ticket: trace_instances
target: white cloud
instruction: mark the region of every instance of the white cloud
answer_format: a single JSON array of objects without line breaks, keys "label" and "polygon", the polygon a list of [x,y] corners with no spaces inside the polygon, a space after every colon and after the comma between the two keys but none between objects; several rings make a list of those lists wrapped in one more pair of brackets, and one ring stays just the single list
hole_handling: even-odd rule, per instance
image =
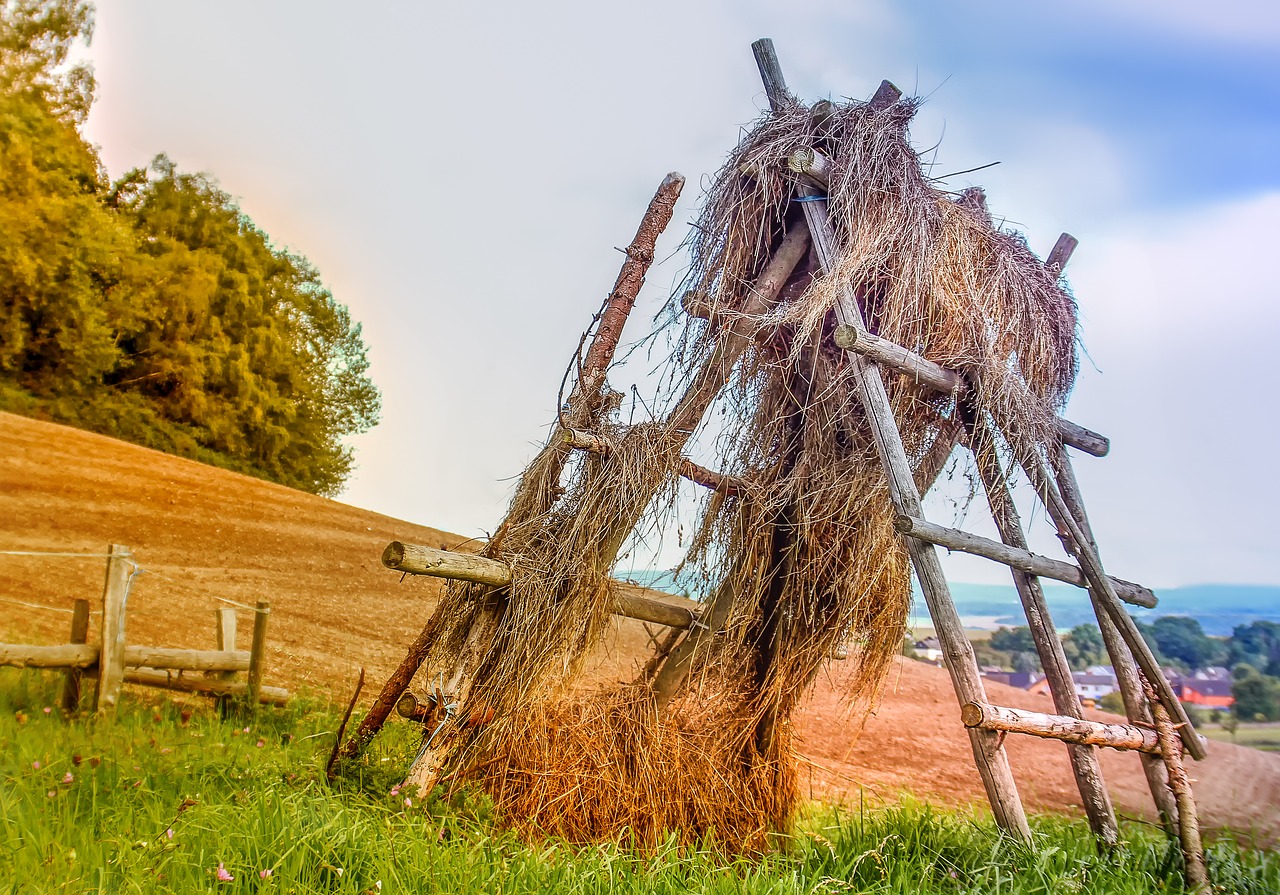
[{"label": "white cloud", "polygon": [[1260,46],[1280,45],[1280,6],[1272,0],[1221,0],[1211,3],[1200,0],[1086,0],[1075,7],[1082,8],[1102,18],[1121,23],[1142,32],[1172,34],[1203,43],[1229,43]]}]

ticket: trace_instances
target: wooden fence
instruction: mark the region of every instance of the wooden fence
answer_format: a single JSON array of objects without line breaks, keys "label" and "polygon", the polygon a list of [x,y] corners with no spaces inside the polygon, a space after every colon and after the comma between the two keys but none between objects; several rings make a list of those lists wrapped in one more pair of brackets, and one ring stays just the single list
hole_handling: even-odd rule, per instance
[{"label": "wooden fence", "polygon": [[[103,597],[100,643],[88,643],[90,608],[88,599],[75,599],[69,643],[48,646],[0,643],[0,665],[27,668],[61,668],[66,670],[62,699],[63,709],[74,713],[81,708],[84,679],[96,679],[92,709],[101,715],[114,713],[123,683],[208,695],[224,700],[239,696],[250,705],[262,704],[285,705],[290,695],[286,689],[262,685],[270,604],[260,600],[255,607],[252,647],[249,651],[236,650],[236,617],[234,608],[215,609],[215,650],[159,648],[127,644],[125,634],[126,611],[130,582],[138,569],[128,548],[113,544],[109,551]],[[238,672],[246,672],[244,679],[237,678]]]}]

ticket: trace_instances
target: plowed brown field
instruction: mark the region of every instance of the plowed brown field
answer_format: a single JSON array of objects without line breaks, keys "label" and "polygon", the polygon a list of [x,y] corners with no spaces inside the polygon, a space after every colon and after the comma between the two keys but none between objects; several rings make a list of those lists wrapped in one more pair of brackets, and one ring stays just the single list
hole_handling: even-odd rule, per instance
[{"label": "plowed brown field", "polygon": [[[452,549],[460,537],[74,429],[0,413],[0,638],[52,643],[65,641],[73,598],[100,596],[104,564],[99,557],[13,556],[20,551],[101,554],[111,542],[128,546],[146,573],[135,580],[128,605],[128,641],[146,646],[213,647],[213,608],[271,600],[267,683],[343,696],[364,666],[375,689],[394,667],[434,604],[440,584],[427,579],[405,580],[381,567],[380,552],[392,538]],[[900,660],[878,709],[861,724],[842,706],[842,663],[835,662],[794,719],[812,794],[878,803],[895,801],[903,791],[940,803],[981,803],[983,796],[953,693],[943,669]],[[1214,742],[1208,760],[1191,767],[1204,824],[1254,832],[1268,844],[1280,837],[1280,756]],[[1011,736],[1007,744],[1024,800],[1035,808],[1080,813],[1065,750],[1055,743]],[[1104,750],[1102,766],[1120,813],[1150,819],[1149,797],[1136,755]],[[591,672],[597,681],[630,677],[645,653],[646,635],[637,623],[620,623]],[[987,692],[994,703],[1052,712],[1048,698],[992,683]],[[240,613],[241,647],[247,647],[250,612]]]}]

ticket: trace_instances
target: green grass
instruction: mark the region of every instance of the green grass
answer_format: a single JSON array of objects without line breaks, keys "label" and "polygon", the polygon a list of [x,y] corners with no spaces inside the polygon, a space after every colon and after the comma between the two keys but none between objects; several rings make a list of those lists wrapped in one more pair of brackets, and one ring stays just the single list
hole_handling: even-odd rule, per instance
[{"label": "green grass", "polygon": [[1219,725],[1206,724],[1198,727],[1199,732],[1211,739],[1224,742],[1232,742],[1238,745],[1266,751],[1280,751],[1280,724],[1247,724],[1241,723],[1234,736]]},{"label": "green grass", "polygon": [[[250,721],[222,721],[204,701],[180,705],[144,693],[126,697],[116,722],[68,721],[56,709],[57,677],[2,669],[0,673],[0,892],[527,893],[537,892],[704,893],[1175,893],[1181,891],[1177,851],[1147,827],[1127,825],[1124,847],[1111,857],[1099,857],[1083,824],[1059,818],[1035,818],[1035,848],[1025,849],[999,836],[988,819],[913,804],[871,811],[816,807],[772,854],[752,860],[722,857],[711,844],[699,849],[668,846],[651,855],[636,854],[616,844],[577,846],[555,841],[525,843],[500,828],[484,798],[473,794],[422,803],[391,791],[416,746],[409,726],[398,722],[330,789],[321,772],[337,721],[332,708],[302,701],[287,710],[266,710]],[[1280,892],[1280,857],[1220,841],[1210,849],[1211,870],[1224,892]],[[219,865],[235,879],[220,882]]]}]

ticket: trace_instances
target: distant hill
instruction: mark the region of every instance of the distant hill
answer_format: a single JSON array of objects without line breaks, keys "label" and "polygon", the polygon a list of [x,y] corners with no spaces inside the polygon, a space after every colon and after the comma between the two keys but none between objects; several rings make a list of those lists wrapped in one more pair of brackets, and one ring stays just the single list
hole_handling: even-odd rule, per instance
[{"label": "distant hill", "polygon": [[[1206,633],[1215,636],[1230,636],[1236,625],[1245,625],[1258,620],[1280,622],[1280,586],[1254,585],[1203,584],[1156,590],[1159,605],[1154,609],[1130,607],[1131,613],[1141,621],[1149,621],[1164,615],[1185,615],[1198,619]],[[970,627],[1018,626],[1026,623],[1015,588],[1011,585],[952,583],[951,590],[960,615]],[[1096,621],[1087,593],[1073,586],[1046,583],[1045,591],[1056,626],[1061,630]],[[628,570],[618,575],[642,585],[670,593],[697,596],[665,570]],[[916,588],[916,624],[927,626],[929,622],[923,598]]]}]

